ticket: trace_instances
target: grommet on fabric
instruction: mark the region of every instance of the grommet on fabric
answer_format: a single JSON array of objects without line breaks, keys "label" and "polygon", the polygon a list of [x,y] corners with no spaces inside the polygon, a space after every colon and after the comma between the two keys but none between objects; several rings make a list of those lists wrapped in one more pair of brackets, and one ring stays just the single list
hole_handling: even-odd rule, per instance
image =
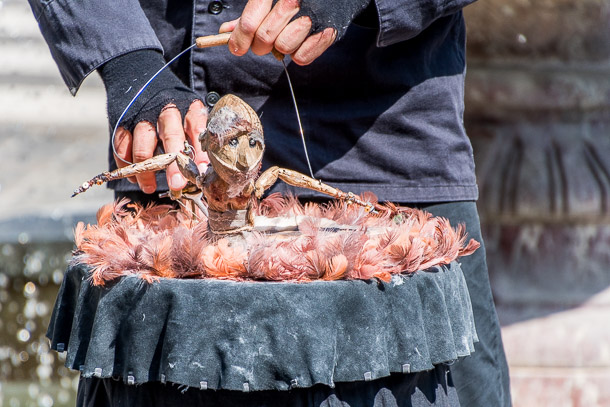
[{"label": "grommet on fabric", "polygon": [[160,380],[162,384],[165,384],[166,382],[166,376],[163,374],[161,374]]},{"label": "grommet on fabric", "polygon": [[95,368],[93,375],[98,378],[102,376],[102,368]]},{"label": "grommet on fabric", "polygon": [[364,380],[367,381],[371,381],[372,379],[372,372],[365,372],[364,375]]},{"label": "grommet on fabric", "polygon": [[224,5],[223,5],[222,1],[216,0],[209,2],[208,9],[209,14],[217,15],[221,13],[223,9]]},{"label": "grommet on fabric", "polygon": [[128,375],[127,380],[127,384],[130,385],[134,385],[135,383],[135,377],[132,375]]},{"label": "grommet on fabric", "polygon": [[207,390],[208,388],[208,382],[206,381],[200,381],[200,390]]},{"label": "grommet on fabric", "polygon": [[207,106],[212,107],[219,101],[220,97],[220,96],[217,92],[213,91],[210,91],[205,97],[205,101]]},{"label": "grommet on fabric", "polygon": [[84,365],[80,365],[79,367],[79,371],[82,372],[85,370],[85,366]]},{"label": "grommet on fabric", "polygon": [[243,383],[243,392],[248,392],[250,391],[249,384],[250,383],[245,382],[247,383]]},{"label": "grommet on fabric", "polygon": [[402,367],[402,373],[410,373],[411,371],[410,364],[403,364]]},{"label": "grommet on fabric", "polygon": [[61,352],[65,351],[65,344],[63,343],[59,343],[56,345],[57,351],[57,352]]},{"label": "grommet on fabric", "polygon": [[290,383],[291,388],[294,388],[298,386],[298,381],[295,377],[295,379],[292,379]]}]

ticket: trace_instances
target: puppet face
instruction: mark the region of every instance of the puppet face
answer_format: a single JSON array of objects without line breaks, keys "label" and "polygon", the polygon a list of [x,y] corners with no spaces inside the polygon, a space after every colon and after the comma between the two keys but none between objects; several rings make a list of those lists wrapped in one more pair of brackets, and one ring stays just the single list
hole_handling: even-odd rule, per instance
[{"label": "puppet face", "polygon": [[216,104],[210,113],[206,132],[200,136],[203,150],[207,152],[214,170],[227,182],[231,180],[236,173],[248,173],[259,169],[264,149],[264,143],[262,126],[258,117],[254,110],[242,100],[233,95],[226,95]]},{"label": "puppet face", "polygon": [[240,132],[230,137],[223,146],[209,150],[208,154],[219,160],[224,164],[240,172],[247,172],[256,168],[262,158],[263,150],[263,141],[261,136],[255,132]]}]

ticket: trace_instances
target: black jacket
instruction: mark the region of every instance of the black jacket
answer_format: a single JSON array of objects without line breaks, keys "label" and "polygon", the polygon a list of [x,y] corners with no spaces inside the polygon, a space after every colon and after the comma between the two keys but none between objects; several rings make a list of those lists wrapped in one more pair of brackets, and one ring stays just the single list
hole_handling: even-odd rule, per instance
[{"label": "black jacket", "polygon": [[[376,0],[369,12],[376,13],[373,26],[352,24],[343,38],[309,66],[301,67],[289,62],[289,70],[295,90],[315,177],[339,188],[356,193],[372,191],[382,200],[401,202],[423,202],[473,200],[478,196],[471,146],[462,123],[465,64],[465,28],[461,8],[475,0]],[[193,42],[195,37],[216,33],[221,23],[239,17],[245,0],[204,1],[172,0],[110,2],[106,0],[70,1],[62,0],[29,0],[64,80],[74,95],[87,75],[109,59],[134,50],[148,48],[163,50],[167,60]],[[282,65],[270,55],[234,57],[224,46],[193,51],[171,68],[204,99],[211,92],[236,94],[252,105],[262,117],[266,140],[265,166],[273,164],[308,173],[295,114]],[[291,189],[278,182],[274,190]],[[298,195],[311,196],[310,192],[300,190]]]}]

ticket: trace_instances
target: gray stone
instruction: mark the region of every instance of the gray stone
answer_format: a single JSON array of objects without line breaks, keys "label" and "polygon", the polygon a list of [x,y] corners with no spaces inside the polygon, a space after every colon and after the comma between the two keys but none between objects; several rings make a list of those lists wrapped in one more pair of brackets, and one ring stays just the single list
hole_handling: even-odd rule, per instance
[{"label": "gray stone", "polygon": [[465,9],[468,26],[468,44],[470,55],[474,58],[500,60],[507,62],[521,61],[527,65],[533,60],[541,60],[563,62],[579,65],[590,63],[610,63],[610,0],[484,0],[475,3]]}]

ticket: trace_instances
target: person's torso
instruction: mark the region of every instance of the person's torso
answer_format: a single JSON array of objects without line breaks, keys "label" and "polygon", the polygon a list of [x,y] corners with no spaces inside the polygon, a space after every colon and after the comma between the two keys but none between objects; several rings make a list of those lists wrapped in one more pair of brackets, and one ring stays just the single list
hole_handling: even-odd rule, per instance
[{"label": "person's torso", "polygon": [[[477,198],[472,149],[462,124],[465,62],[465,28],[461,12],[439,19],[413,39],[384,47],[376,47],[377,29],[352,24],[344,37],[309,66],[299,66],[286,59],[301,117],[309,156],[315,177],[342,189],[357,193],[372,191],[382,200],[413,202],[472,200]],[[250,52],[242,57],[233,56],[225,46],[195,50],[173,69],[210,103],[214,96],[233,93],[252,105],[261,117],[265,134],[266,149],[264,166],[277,165],[309,174],[292,99],[282,64],[271,55],[257,56]],[[246,1],[228,0],[196,1],[193,9],[190,1],[171,0],[152,5],[148,2],[143,7],[164,48],[167,60],[199,36],[217,33],[221,23],[239,17]],[[279,182],[273,190],[291,190],[305,197],[312,195],[306,190],[295,191]]]}]

